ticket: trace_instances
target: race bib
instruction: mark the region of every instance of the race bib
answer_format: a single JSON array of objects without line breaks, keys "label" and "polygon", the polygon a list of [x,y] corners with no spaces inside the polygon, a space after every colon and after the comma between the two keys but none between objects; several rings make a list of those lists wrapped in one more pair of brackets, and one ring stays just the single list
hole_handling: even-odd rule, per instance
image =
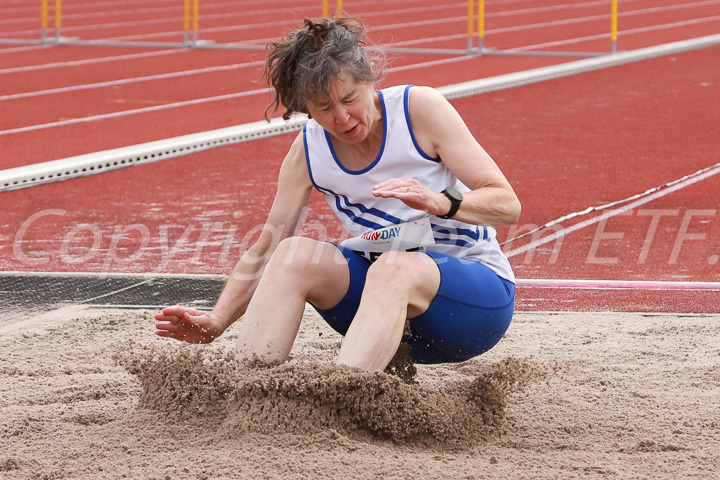
[{"label": "race bib", "polygon": [[390,251],[414,251],[423,250],[425,246],[435,244],[434,237],[429,217],[424,217],[418,220],[406,222],[366,232],[359,236],[347,239],[340,244],[354,251],[373,263],[382,253]]}]

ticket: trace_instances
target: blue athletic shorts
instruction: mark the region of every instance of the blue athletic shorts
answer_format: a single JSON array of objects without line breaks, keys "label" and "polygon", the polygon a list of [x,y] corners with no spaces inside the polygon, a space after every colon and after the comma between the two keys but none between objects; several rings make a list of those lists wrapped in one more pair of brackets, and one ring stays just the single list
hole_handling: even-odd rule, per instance
[{"label": "blue athletic shorts", "polygon": [[[425,312],[409,321],[411,335],[402,339],[411,346],[411,356],[416,363],[425,364],[459,362],[467,360],[486,352],[499,342],[509,326],[514,310],[515,284],[500,277],[485,265],[435,252],[423,251],[434,259],[441,273],[441,282],[437,295]],[[346,258],[350,269],[350,283],[348,291],[342,300],[330,309],[322,310],[315,307],[318,312],[333,329],[342,335],[346,333],[357,311],[370,262],[348,248],[337,246]]]}]

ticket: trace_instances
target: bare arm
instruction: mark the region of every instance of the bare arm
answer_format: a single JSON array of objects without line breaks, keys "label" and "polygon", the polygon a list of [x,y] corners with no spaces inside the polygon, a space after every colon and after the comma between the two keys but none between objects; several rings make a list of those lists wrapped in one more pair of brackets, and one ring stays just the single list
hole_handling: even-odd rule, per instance
[{"label": "bare arm", "polygon": [[293,235],[309,197],[312,186],[306,166],[302,135],[301,133],[293,143],[280,169],[277,191],[267,219],[258,239],[242,256],[229,277],[211,313],[205,313],[189,308],[180,306],[168,307],[154,317],[158,320],[156,333],[161,336],[170,337],[194,343],[210,343],[234,322],[243,315],[254,293],[266,264],[280,241]]},{"label": "bare arm", "polygon": [[[430,87],[414,87],[410,93],[410,116],[417,142],[424,152],[433,157],[439,156],[449,169],[472,191],[465,194],[461,207],[454,218],[468,223],[482,225],[498,225],[516,223],[522,206],[509,183],[494,161],[476,140],[457,111],[440,93]],[[412,178],[387,180],[376,187],[376,195],[397,198],[411,206],[425,211],[433,215],[441,215],[448,212],[452,204],[443,194],[429,191]]]}]

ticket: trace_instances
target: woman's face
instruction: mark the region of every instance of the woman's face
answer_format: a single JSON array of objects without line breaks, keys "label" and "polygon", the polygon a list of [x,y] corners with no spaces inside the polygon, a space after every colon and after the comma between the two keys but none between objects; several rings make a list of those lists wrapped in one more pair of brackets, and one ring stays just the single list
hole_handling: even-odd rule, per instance
[{"label": "woman's face", "polygon": [[306,102],[306,107],[311,116],[324,128],[337,139],[347,143],[358,143],[365,140],[378,120],[382,119],[378,96],[372,85],[357,82],[350,75],[342,74],[330,78],[330,97],[324,100],[315,102],[310,100]]}]

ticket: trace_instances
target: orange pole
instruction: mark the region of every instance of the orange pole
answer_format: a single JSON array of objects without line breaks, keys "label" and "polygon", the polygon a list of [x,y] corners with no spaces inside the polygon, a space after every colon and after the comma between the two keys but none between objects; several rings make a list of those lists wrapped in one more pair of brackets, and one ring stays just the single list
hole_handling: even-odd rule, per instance
[{"label": "orange pole", "polygon": [[56,29],[59,29],[61,26],[61,0],[56,0],[55,3],[55,15],[54,24]]},{"label": "orange pole", "polygon": [[41,25],[42,29],[41,38],[42,43],[46,43],[45,42],[47,36],[48,18],[48,0],[42,0],[41,5]]},{"label": "orange pole", "polygon": [[478,39],[479,37],[478,45],[480,53],[482,53],[484,43],[485,27],[485,0],[479,0],[478,5]]},{"label": "orange pole", "polygon": [[322,7],[322,17],[328,17],[329,13],[329,0],[323,0]]},{"label": "orange pole", "polygon": [[48,25],[48,1],[46,0],[42,0],[41,5],[41,23],[43,28],[46,28]]},{"label": "orange pole", "polygon": [[618,14],[618,0],[612,0],[611,13],[611,31],[612,51],[614,54],[617,50],[617,46],[616,48],[617,40]]}]

